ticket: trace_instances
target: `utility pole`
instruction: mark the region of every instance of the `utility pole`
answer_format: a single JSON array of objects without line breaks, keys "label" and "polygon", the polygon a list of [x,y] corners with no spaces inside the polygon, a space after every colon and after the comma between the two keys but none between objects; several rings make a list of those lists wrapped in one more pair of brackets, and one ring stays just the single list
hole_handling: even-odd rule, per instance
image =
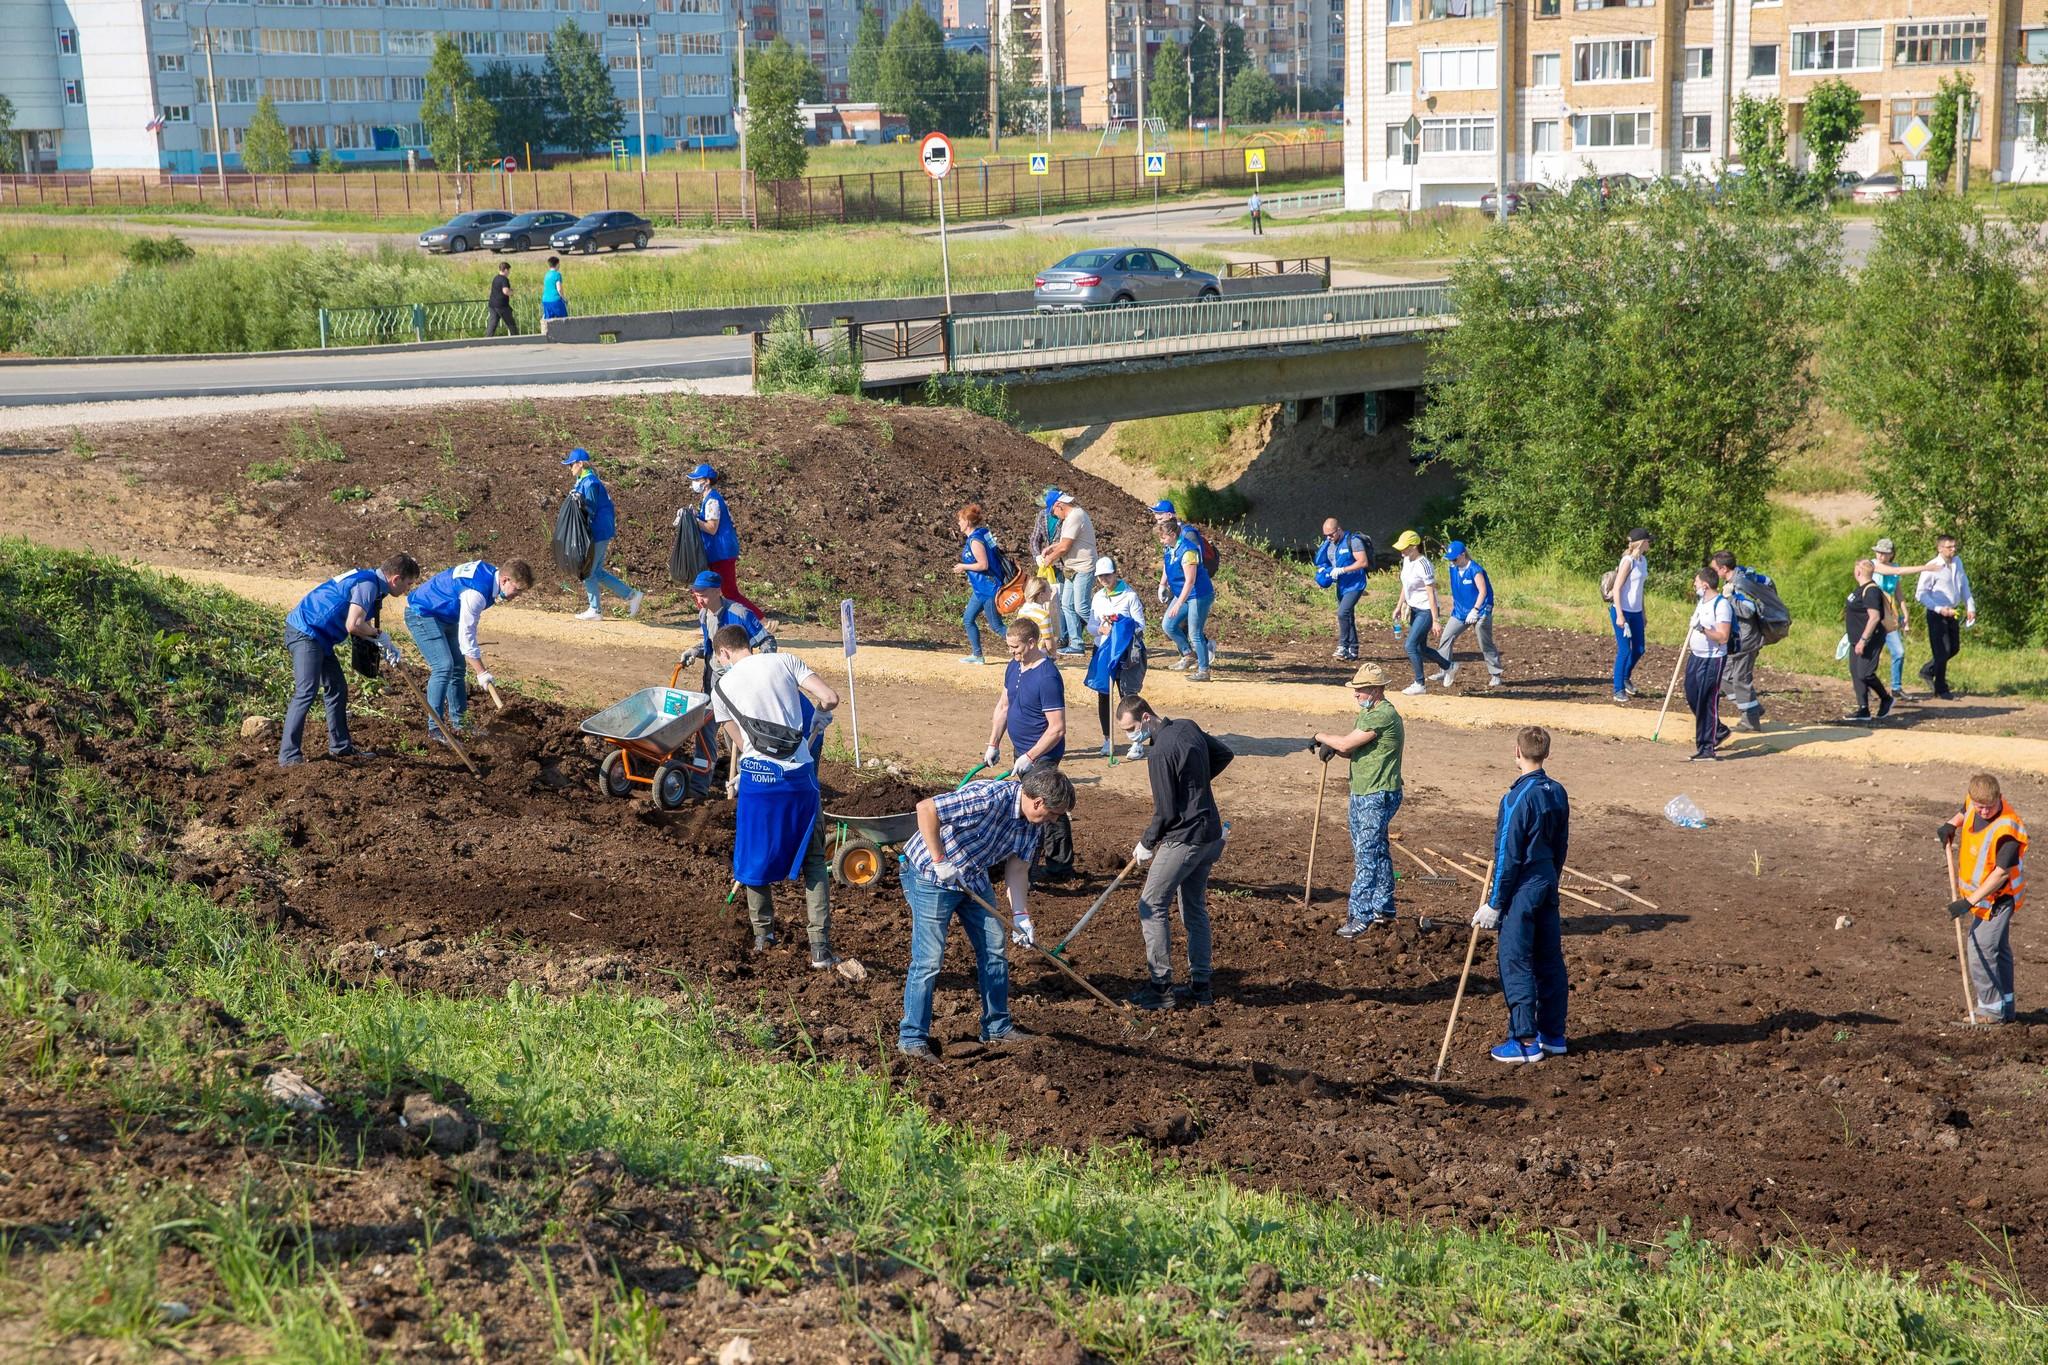
[{"label": "utility pole", "polygon": [[985,11],[988,25],[987,86],[988,117],[991,156],[1000,152],[999,57],[999,41],[997,35],[999,24],[996,4],[990,0]]},{"label": "utility pole", "polygon": [[1228,26],[1227,14],[1225,13],[1223,25],[1217,28],[1218,64],[1217,118],[1219,147],[1225,146],[1227,127],[1225,120],[1225,54],[1226,48],[1225,37]]},{"label": "utility pole", "polygon": [[[1301,20],[1301,0],[1293,0],[1292,6],[1293,14],[1294,45],[1293,62],[1296,123],[1302,122],[1302,79],[1303,71],[1302,50],[1305,38]],[[1497,0],[1498,4],[1504,8],[1505,0]]]},{"label": "utility pole", "polygon": [[[1185,53],[1188,88],[1187,99],[1187,130],[1191,138],[1194,131],[1192,49],[1193,30],[1190,29],[1188,46]],[[1197,18],[1198,26],[1203,22]]]},{"label": "utility pole", "polygon": [[1957,118],[1954,141],[1956,152],[1956,191],[1958,195],[1966,195],[1969,188],[1970,158],[1970,133],[1973,98],[1972,92],[1965,91],[1957,97]]},{"label": "utility pole", "polygon": [[1046,108],[1044,138],[1049,146],[1054,128],[1054,79],[1052,55],[1052,7],[1055,0],[1038,0],[1040,14],[1042,79],[1045,85],[1045,104]]},{"label": "utility pole", "polygon": [[639,154],[639,170],[643,177],[647,174],[647,144],[644,87],[644,67],[641,30],[637,26],[633,31],[633,38],[635,54],[635,80]]},{"label": "utility pole", "polygon": [[1133,56],[1135,121],[1137,134],[1137,154],[1139,167],[1142,172],[1146,150],[1145,141],[1144,70],[1145,0],[1136,0],[1135,11],[1134,50]]},{"label": "utility pole", "polygon": [[1511,71],[1508,48],[1509,34],[1509,0],[1496,0],[1497,29],[1496,63],[1497,75],[1496,180],[1496,222],[1505,224],[1508,214],[1508,139],[1510,127]]},{"label": "utility pole", "polygon": [[744,192],[748,163],[747,159],[746,96],[746,21],[742,16],[737,22],[738,51],[737,55],[738,87],[735,102],[735,113],[741,162],[741,182]]},{"label": "utility pole", "polygon": [[226,194],[225,169],[225,151],[218,111],[220,94],[214,71],[209,8],[202,15],[203,48],[207,77],[208,99],[216,168],[216,183],[224,198]]}]

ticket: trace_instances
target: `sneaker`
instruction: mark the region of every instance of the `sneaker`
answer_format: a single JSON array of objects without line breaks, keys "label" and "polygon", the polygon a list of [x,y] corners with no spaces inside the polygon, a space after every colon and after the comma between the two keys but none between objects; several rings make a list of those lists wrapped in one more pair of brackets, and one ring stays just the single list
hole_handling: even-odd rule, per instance
[{"label": "sneaker", "polygon": [[1755,708],[1743,711],[1738,719],[1736,728],[1753,733],[1761,732],[1762,728],[1760,722],[1761,708]]},{"label": "sneaker", "polygon": [[1349,655],[1341,648],[1333,652],[1331,657],[1335,660],[1340,661],[1348,661]]},{"label": "sneaker", "polygon": [[978,666],[983,666],[987,663],[984,656],[977,654],[962,657],[960,661],[963,665]]},{"label": "sneaker", "polygon": [[1717,724],[1716,729],[1716,743],[1724,742],[1730,738],[1732,732],[1728,726],[1724,724]]},{"label": "sneaker", "polygon": [[1063,656],[1072,657],[1085,655],[1088,651],[1080,646],[1068,646],[1060,649],[1059,654]]},{"label": "sneaker", "polygon": [[1153,983],[1149,983],[1128,997],[1130,1004],[1140,1009],[1149,1011],[1168,1010],[1175,1008],[1177,1003],[1175,996],[1169,987]]},{"label": "sneaker", "polygon": [[1347,940],[1355,940],[1365,934],[1374,924],[1375,920],[1370,917],[1364,920],[1348,921],[1336,931],[1339,938]]},{"label": "sneaker", "polygon": [[1417,681],[1403,689],[1404,695],[1421,695],[1426,693],[1426,687],[1423,682]]},{"label": "sneaker", "polygon": [[630,618],[639,616],[644,600],[644,592],[636,589],[630,596],[627,603],[627,614]]},{"label": "sneaker", "polygon": [[757,955],[764,952],[777,943],[777,936],[772,932],[764,934],[756,934],[753,941],[752,952]]},{"label": "sneaker", "polygon": [[1613,702],[1617,704],[1626,704],[1629,698],[1624,692],[1615,692],[1612,697]]},{"label": "sneaker", "polygon": [[1847,724],[1866,724],[1871,722],[1873,718],[1869,711],[1853,711],[1842,714],[1838,719],[1838,723]]},{"label": "sneaker", "polygon": [[278,767],[287,769],[305,765],[306,760],[302,758],[295,758],[291,759],[280,759],[278,763]]},{"label": "sneaker", "polygon": [[1453,662],[1442,673],[1439,680],[1444,688],[1452,687],[1461,664]]},{"label": "sneaker", "polygon": [[1490,674],[1488,688],[1502,688],[1505,684],[1504,677],[1501,673],[1495,672]]},{"label": "sneaker", "polygon": [[1555,1036],[1544,1034],[1539,1031],[1537,1036],[1538,1044],[1542,1052],[1548,1055],[1566,1055],[1568,1048],[1567,1040],[1563,1035]]},{"label": "sneaker", "polygon": [[1429,675],[1425,681],[1438,683],[1442,684],[1446,683],[1449,676],[1448,670],[1440,669],[1434,673]]},{"label": "sneaker", "polygon": [[899,1043],[898,1051],[901,1056],[914,1061],[932,1062],[937,1060],[937,1056],[928,1043],[923,1040],[906,1044]]},{"label": "sneaker", "polygon": [[1632,682],[1624,684],[1623,690],[1626,696],[1630,698],[1636,698],[1641,695],[1640,691]]},{"label": "sneaker", "polygon": [[352,746],[346,749],[329,752],[328,758],[349,761],[374,759],[381,756],[378,750],[362,746]]},{"label": "sneaker", "polygon": [[1544,1049],[1533,1041],[1510,1038],[1490,1049],[1490,1056],[1497,1061],[1509,1064],[1518,1064],[1540,1062],[1545,1055]]},{"label": "sneaker", "polygon": [[1703,751],[1699,751],[1687,757],[1687,762],[1716,762],[1720,761],[1719,755]]},{"label": "sneaker", "polygon": [[1144,741],[1137,741],[1130,745],[1124,756],[1125,760],[1130,762],[1143,761],[1147,756]]},{"label": "sneaker", "polygon": [[1169,671],[1186,672],[1195,665],[1195,656],[1185,654],[1180,656],[1173,664],[1169,665]]},{"label": "sneaker", "polygon": [[1211,983],[1205,981],[1175,988],[1175,994],[1178,1006],[1184,1008],[1212,1007],[1216,1001]]},{"label": "sneaker", "polygon": [[1957,695],[1954,691],[1945,689],[1935,691],[1934,696],[1938,699],[1944,701],[1952,701],[1957,699]]},{"label": "sneaker", "polygon": [[1889,715],[1895,704],[1895,699],[1887,698],[1880,706],[1875,714],[1875,719],[1882,719]]},{"label": "sneaker", "polygon": [[1197,668],[1188,675],[1190,681],[1207,683],[1213,680],[1210,670],[1205,668]]},{"label": "sneaker", "polygon": [[809,964],[811,970],[826,970],[836,966],[843,960],[828,949],[821,956],[814,951]]},{"label": "sneaker", "polygon": [[601,613],[596,608],[587,608],[583,611],[578,613],[572,618],[580,621],[595,621],[601,619]]},{"label": "sneaker", "polygon": [[1116,752],[1115,746],[1112,740],[1105,738],[1100,748],[1101,756],[1105,759],[1114,759]]},{"label": "sneaker", "polygon": [[1000,1051],[1023,1050],[1034,1046],[1039,1040],[1039,1036],[1021,1027],[1014,1026],[1003,1034],[982,1040],[984,1047]]}]

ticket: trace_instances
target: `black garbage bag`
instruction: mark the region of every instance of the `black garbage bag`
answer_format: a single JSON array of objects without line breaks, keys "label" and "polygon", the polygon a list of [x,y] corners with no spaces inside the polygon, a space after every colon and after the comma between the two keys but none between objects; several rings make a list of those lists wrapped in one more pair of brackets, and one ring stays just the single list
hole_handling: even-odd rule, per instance
[{"label": "black garbage bag", "polygon": [[565,497],[557,515],[551,545],[553,555],[558,565],[578,580],[588,577],[594,561],[595,544],[591,534],[588,509],[579,495],[572,493]]},{"label": "black garbage bag", "polygon": [[354,672],[363,678],[375,678],[379,676],[382,662],[382,650],[376,641],[352,634],[349,638],[350,644],[350,663]]},{"label": "black garbage bag", "polygon": [[669,562],[669,573],[672,580],[687,587],[708,566],[703,551],[702,538],[692,518],[687,514],[679,518],[676,526]]}]

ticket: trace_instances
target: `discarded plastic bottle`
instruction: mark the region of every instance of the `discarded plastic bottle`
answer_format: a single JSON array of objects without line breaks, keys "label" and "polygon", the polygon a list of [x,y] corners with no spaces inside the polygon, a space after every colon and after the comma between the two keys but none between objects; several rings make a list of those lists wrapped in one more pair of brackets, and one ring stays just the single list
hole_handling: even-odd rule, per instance
[{"label": "discarded plastic bottle", "polygon": [[1680,794],[1669,801],[1663,810],[1667,818],[1675,826],[1691,829],[1701,829],[1707,827],[1707,817],[1688,795]]},{"label": "discarded plastic bottle", "polygon": [[1221,822],[1221,841],[1227,843],[1230,836],[1232,825],[1228,820]]}]

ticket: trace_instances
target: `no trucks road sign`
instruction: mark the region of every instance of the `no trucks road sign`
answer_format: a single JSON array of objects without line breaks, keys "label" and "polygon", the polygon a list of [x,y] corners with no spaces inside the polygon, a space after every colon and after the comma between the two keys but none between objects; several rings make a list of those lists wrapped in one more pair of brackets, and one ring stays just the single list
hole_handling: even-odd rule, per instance
[{"label": "no trucks road sign", "polygon": [[935,180],[943,180],[951,169],[953,162],[953,151],[950,141],[944,133],[933,132],[926,135],[920,143],[920,162],[926,174]]}]

